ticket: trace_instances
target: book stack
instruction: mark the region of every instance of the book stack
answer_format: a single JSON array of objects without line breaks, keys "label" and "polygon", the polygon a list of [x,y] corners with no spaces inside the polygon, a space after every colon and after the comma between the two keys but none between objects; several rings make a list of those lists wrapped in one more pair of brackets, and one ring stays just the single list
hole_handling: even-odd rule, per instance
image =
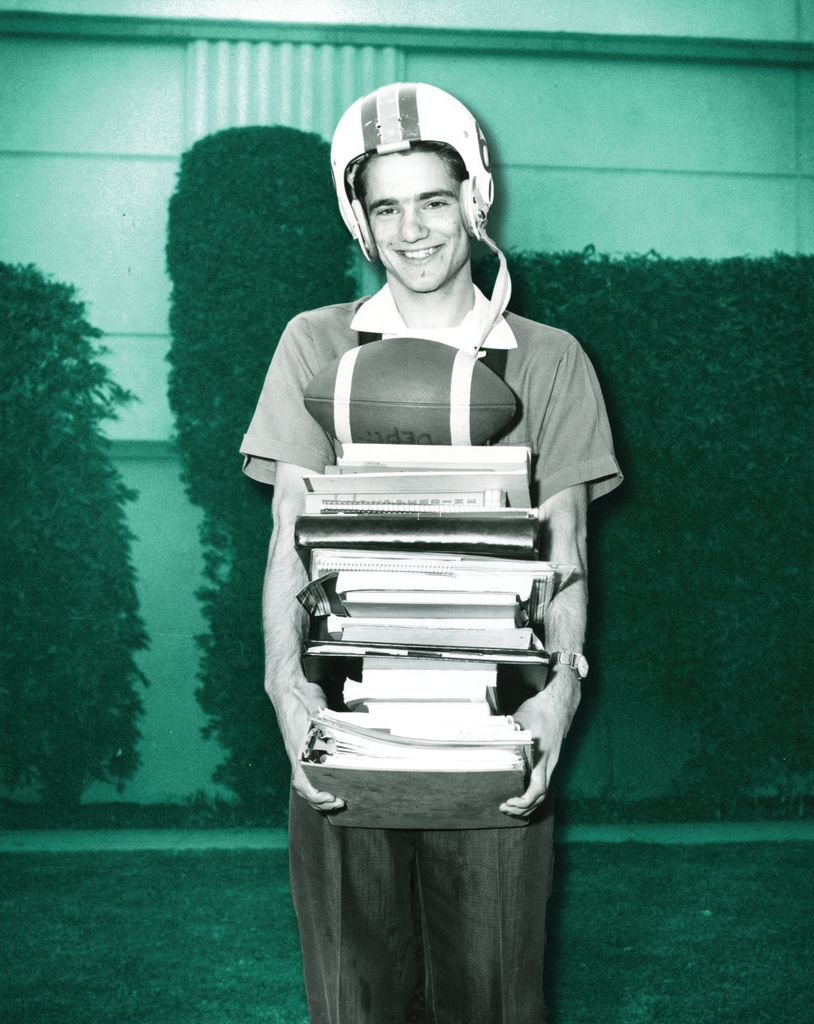
[{"label": "book stack", "polygon": [[549,658],[538,636],[546,605],[568,574],[568,568],[537,560],[539,519],[529,505],[529,450],[524,447],[470,447],[346,444],[336,466],[307,478],[306,508],[295,524],[295,542],[308,567],[310,581],[297,597],[310,614],[311,627],[304,646],[305,659],[351,656],[361,661],[360,678],[345,681],[345,713],[323,712],[313,720],[303,758],[304,769],[315,787],[344,797],[347,809],[330,818],[337,824],[412,828],[510,826],[524,823],[497,812],[499,802],[524,791],[530,762],[531,737],[499,712],[496,691],[499,664],[546,664]]}]

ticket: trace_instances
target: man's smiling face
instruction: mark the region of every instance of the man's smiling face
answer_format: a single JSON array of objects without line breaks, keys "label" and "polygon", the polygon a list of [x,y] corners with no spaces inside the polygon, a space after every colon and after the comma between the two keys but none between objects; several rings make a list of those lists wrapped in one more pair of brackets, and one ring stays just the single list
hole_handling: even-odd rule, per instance
[{"label": "man's smiling face", "polygon": [[408,151],[373,158],[366,170],[365,201],[372,234],[391,287],[396,292],[402,288],[414,293],[453,292],[463,284],[471,288],[469,267],[470,239],[465,229],[460,209],[459,184],[442,158],[431,152]]}]

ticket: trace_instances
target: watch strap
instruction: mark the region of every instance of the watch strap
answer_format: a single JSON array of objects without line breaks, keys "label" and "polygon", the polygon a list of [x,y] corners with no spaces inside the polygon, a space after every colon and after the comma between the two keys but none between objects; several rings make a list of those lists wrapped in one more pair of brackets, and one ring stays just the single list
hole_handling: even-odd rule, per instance
[{"label": "watch strap", "polygon": [[587,677],[587,661],[581,652],[567,651],[556,651],[550,653],[550,664],[563,664],[573,669],[578,674],[581,679]]}]

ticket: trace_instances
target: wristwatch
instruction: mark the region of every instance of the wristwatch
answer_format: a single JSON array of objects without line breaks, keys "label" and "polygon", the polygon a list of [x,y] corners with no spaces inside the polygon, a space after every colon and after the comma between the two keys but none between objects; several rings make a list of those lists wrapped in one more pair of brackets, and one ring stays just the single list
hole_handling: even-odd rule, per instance
[{"label": "wristwatch", "polygon": [[550,664],[564,664],[575,670],[580,679],[584,679],[588,676],[589,666],[588,661],[582,653],[572,652],[557,651],[550,654]]}]

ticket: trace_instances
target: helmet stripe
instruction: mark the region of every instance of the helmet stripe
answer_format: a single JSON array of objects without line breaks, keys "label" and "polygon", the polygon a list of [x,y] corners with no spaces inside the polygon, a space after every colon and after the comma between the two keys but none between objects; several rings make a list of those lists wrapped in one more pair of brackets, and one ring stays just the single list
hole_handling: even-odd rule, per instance
[{"label": "helmet stripe", "polygon": [[421,139],[420,126],[415,85],[411,84],[402,86],[399,90],[399,116],[402,132],[402,136],[404,140],[416,141]]},{"label": "helmet stripe", "polygon": [[408,148],[410,142],[420,140],[421,134],[415,84],[397,84],[380,88],[363,100],[360,113],[364,152],[389,151]]},{"label": "helmet stripe", "polygon": [[399,115],[399,99],[400,85],[396,85],[382,88],[377,91],[377,109],[379,134],[378,141],[379,146],[393,147],[400,146],[403,142],[403,135]]},{"label": "helmet stripe", "polygon": [[369,152],[375,150],[379,142],[379,131],[377,105],[377,91],[365,97],[361,107],[361,125],[363,137],[363,152]]}]

